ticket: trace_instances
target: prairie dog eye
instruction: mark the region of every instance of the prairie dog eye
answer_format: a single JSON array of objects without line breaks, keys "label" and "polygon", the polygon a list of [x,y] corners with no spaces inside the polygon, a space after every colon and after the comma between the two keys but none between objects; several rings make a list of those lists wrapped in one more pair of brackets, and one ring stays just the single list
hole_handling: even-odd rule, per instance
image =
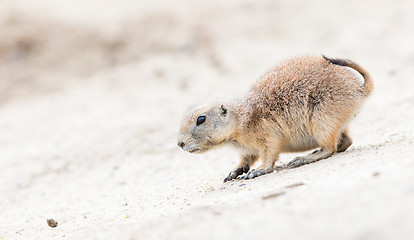
[{"label": "prairie dog eye", "polygon": [[197,118],[196,125],[198,126],[205,122],[206,118],[206,116],[200,116]]}]

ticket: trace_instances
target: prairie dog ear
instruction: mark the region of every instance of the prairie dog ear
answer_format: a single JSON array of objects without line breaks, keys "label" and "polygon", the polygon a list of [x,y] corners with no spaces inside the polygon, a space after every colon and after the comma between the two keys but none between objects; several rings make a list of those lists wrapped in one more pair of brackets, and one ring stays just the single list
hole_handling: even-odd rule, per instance
[{"label": "prairie dog ear", "polygon": [[227,107],[223,105],[220,106],[221,113],[222,115],[226,115],[227,113]]}]

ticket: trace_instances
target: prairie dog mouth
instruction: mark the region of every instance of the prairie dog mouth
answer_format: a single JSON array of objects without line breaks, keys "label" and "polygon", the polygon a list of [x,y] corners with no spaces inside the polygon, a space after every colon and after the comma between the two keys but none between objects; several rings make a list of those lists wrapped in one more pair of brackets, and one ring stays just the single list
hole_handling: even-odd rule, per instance
[{"label": "prairie dog mouth", "polygon": [[197,149],[192,149],[187,152],[191,153],[194,153],[201,152],[201,149],[199,148],[195,148]]}]

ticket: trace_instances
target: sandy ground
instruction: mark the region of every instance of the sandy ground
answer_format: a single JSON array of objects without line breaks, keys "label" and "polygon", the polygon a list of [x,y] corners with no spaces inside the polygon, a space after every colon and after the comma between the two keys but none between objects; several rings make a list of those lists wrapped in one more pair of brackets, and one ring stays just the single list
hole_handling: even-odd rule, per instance
[{"label": "sandy ground", "polygon": [[[35,2],[0,0],[0,239],[334,239],[376,240],[381,239],[414,239],[414,27],[414,1],[267,1],[154,1],[83,1],[43,0]],[[222,98],[231,98],[243,93],[265,71],[282,59],[305,53],[322,53],[329,56],[353,58],[371,72],[376,85],[375,91],[350,127],[354,143],[349,150],[322,161],[295,169],[278,171],[252,180],[222,183],[223,179],[238,162],[237,153],[229,149],[221,149],[201,155],[191,155],[176,147],[176,135],[182,115],[192,106]],[[299,154],[282,154],[280,163],[287,162]],[[50,217],[59,222],[57,228],[51,228],[45,223]]]}]

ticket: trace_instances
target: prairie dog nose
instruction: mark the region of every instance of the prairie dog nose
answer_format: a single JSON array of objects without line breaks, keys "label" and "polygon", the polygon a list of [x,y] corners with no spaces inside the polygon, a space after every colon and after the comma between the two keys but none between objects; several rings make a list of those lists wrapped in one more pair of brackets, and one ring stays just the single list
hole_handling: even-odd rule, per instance
[{"label": "prairie dog nose", "polygon": [[182,148],[186,145],[185,144],[184,142],[178,142],[178,146]]}]

